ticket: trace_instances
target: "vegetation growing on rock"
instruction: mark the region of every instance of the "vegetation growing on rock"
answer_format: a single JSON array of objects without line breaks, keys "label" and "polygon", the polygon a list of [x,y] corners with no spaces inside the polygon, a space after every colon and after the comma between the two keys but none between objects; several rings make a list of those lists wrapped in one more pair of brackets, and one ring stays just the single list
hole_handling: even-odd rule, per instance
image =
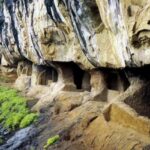
[{"label": "vegetation growing on rock", "polygon": [[60,138],[60,137],[61,136],[58,135],[54,136],[48,139],[46,145],[45,143],[44,148],[45,150],[50,146],[57,142]]},{"label": "vegetation growing on rock", "polygon": [[33,124],[34,119],[35,121],[38,115],[34,113],[29,113],[31,114],[26,115],[22,120],[20,124],[20,128],[23,128],[31,124],[32,122]]},{"label": "vegetation growing on rock", "polygon": [[20,96],[16,90],[5,87],[0,86],[0,124],[6,129],[10,131],[12,131],[20,127],[21,128],[23,128],[29,125],[34,122],[37,118],[37,114],[31,113],[30,112],[26,104],[26,101],[24,97]]}]

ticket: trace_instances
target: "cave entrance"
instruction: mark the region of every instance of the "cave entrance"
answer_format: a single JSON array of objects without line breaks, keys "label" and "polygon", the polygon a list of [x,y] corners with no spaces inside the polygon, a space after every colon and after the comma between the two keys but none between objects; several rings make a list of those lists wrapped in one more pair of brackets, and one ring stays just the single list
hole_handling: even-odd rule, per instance
[{"label": "cave entrance", "polygon": [[39,77],[40,79],[39,80],[39,84],[42,85],[49,85],[53,82],[57,82],[58,80],[58,74],[56,70],[57,69],[51,68],[53,67],[42,66],[42,70]]},{"label": "cave entrance", "polygon": [[123,92],[121,91],[125,91],[130,85],[130,84],[124,72],[122,71],[109,71],[111,72],[107,72],[106,79],[106,84],[108,89]]},{"label": "cave entrance", "polygon": [[53,82],[57,82],[58,80],[58,73],[56,69],[52,68],[52,80]]},{"label": "cave entrance", "polygon": [[91,78],[89,73],[81,69],[76,64],[72,63],[71,66],[73,72],[74,84],[76,85],[76,89],[78,90],[89,91],[91,90],[90,79]]}]

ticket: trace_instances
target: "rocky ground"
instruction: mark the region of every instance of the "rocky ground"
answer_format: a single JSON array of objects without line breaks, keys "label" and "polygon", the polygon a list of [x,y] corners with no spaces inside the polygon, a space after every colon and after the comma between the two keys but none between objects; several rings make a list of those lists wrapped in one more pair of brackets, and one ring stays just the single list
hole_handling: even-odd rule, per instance
[{"label": "rocky ground", "polygon": [[[31,138],[21,144],[17,149],[23,150],[27,150],[31,149],[42,150],[47,140],[51,137],[58,135],[60,136],[60,139],[54,144],[47,149],[54,150],[108,150],[150,150],[150,139],[149,135],[150,131],[150,110],[149,103],[143,103],[138,99],[148,98],[148,95],[144,95],[143,91],[148,90],[149,84],[139,80],[134,80],[134,84],[128,88],[128,90],[122,94],[118,94],[115,99],[108,102],[101,101],[85,100],[88,96],[88,92],[76,91],[72,92],[64,91],[59,92],[55,98],[48,104],[44,103],[45,107],[42,106],[39,110],[36,106],[39,100],[38,97],[42,98],[40,93],[34,89],[38,88],[48,90],[49,87],[43,87],[39,86],[35,88],[28,91],[24,91],[24,93],[29,100],[28,104],[34,112],[36,108],[40,114],[39,121],[35,124],[36,130],[36,134]],[[4,81],[3,83],[1,80],[1,84],[11,86],[14,81],[9,80],[9,82]],[[31,98],[31,94],[35,99]],[[139,103],[138,105],[137,100]]]}]

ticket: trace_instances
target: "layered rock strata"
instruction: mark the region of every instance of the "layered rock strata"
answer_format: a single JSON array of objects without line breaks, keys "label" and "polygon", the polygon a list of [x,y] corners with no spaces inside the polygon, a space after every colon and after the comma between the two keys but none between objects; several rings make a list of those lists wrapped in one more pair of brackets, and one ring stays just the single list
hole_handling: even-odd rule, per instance
[{"label": "layered rock strata", "polygon": [[37,64],[42,65],[49,64],[54,61],[61,62],[69,62],[73,61],[85,69],[88,69],[100,67],[123,68],[127,66],[131,67],[142,66],[150,63],[150,39],[149,35],[150,25],[150,4],[149,0],[144,0],[140,1],[134,0],[123,1],[107,0],[91,0],[93,1],[87,0],[60,0],[62,1],[54,0],[50,1],[46,0],[34,0],[30,1],[26,0],[19,0],[15,1],[11,0],[6,0],[3,6],[4,21],[2,21],[2,35],[1,33],[2,47],[1,49],[4,56],[9,63],[15,63],[22,59],[27,59]]}]

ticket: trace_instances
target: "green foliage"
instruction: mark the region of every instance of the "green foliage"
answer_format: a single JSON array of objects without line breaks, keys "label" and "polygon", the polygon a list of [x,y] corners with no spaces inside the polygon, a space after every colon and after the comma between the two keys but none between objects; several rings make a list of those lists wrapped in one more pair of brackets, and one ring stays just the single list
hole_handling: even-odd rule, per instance
[{"label": "green foliage", "polygon": [[[20,96],[16,90],[0,86],[0,124],[2,124],[4,128],[5,128],[11,131],[12,130],[14,130],[20,127],[25,127],[31,123],[35,121],[37,115],[29,112],[29,110],[26,104],[26,101],[24,97]],[[26,121],[23,121],[24,120]]]},{"label": "green foliage", "polygon": [[20,124],[20,128],[23,128],[29,125],[35,121],[36,121],[36,120],[38,116],[37,114],[33,113],[26,115],[22,120]]},{"label": "green foliage", "polygon": [[50,146],[57,142],[60,138],[60,137],[61,136],[58,135],[54,136],[48,139],[46,144],[44,145],[44,149],[46,149]]}]

